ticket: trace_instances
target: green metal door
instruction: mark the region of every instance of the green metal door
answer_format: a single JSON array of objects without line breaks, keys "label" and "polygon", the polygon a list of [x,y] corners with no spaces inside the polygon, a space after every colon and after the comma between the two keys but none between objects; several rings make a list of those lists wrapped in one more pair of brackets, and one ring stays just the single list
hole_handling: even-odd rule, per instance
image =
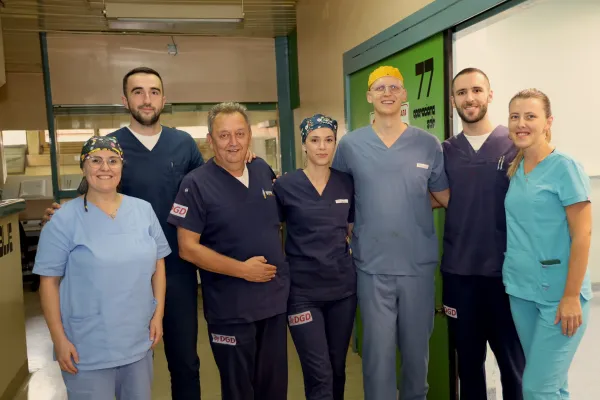
[{"label": "green metal door", "polygon": [[[391,65],[399,68],[404,78],[404,83],[408,93],[408,100],[403,106],[403,117],[409,124],[426,130],[438,137],[442,142],[445,138],[446,126],[449,122],[446,117],[446,85],[444,39],[444,34],[440,33],[426,40],[350,75],[348,91],[349,99],[346,118],[352,129],[370,124],[370,115],[373,109],[366,99],[368,77],[372,70],[381,65]],[[451,398],[450,371],[447,322],[444,315],[436,312],[434,331],[430,343],[429,383],[430,387],[428,400],[447,400]],[[434,221],[440,244],[440,255],[443,230],[444,210],[434,210]],[[436,277],[436,310],[442,310],[442,294],[441,277],[438,270]],[[356,343],[359,355],[361,351],[362,328],[359,315],[357,315]]]}]

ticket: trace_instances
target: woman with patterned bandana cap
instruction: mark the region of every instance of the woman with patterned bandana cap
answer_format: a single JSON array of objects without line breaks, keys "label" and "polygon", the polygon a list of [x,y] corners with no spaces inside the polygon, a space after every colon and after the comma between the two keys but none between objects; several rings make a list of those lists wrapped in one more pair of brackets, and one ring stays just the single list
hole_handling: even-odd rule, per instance
[{"label": "woman with patterned bandana cap", "polygon": [[317,114],[302,121],[301,128],[303,148],[307,156],[307,167],[285,175],[275,182],[274,191],[281,207],[287,229],[286,252],[291,274],[291,287],[288,305],[288,323],[303,369],[306,399],[311,400],[340,400],[344,398],[345,375],[345,362],[351,336],[356,308],[356,273],[348,242],[348,238],[354,219],[354,192],[352,179],[349,175],[330,168],[336,144],[337,122],[324,115]]},{"label": "woman with patterned bandana cap", "polygon": [[41,276],[40,292],[43,311],[54,345],[55,357],[61,368],[69,400],[100,400],[112,398],[132,400],[150,400],[153,371],[152,351],[162,337],[162,324],[166,283],[164,259],[171,251],[153,209],[149,202],[117,193],[123,166],[123,152],[117,140],[111,137],[93,137],[84,144],[81,154],[80,165],[85,174],[78,191],[83,195],[64,204],[42,230],[33,273]]}]

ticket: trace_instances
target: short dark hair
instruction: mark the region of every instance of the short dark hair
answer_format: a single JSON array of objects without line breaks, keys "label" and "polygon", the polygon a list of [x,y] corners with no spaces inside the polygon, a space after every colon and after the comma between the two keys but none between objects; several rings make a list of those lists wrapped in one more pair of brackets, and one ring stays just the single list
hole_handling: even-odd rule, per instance
[{"label": "short dark hair", "polygon": [[481,70],[477,68],[470,67],[462,70],[453,78],[451,85],[451,90],[452,94],[454,94],[454,90],[455,80],[460,76],[472,73],[478,73],[484,76],[488,84],[488,86],[490,86],[490,82],[488,76]]},{"label": "short dark hair", "polygon": [[161,83],[161,87],[164,92],[164,87],[162,79],[159,73],[155,70],[151,68],[147,67],[138,67],[133,69],[126,74],[123,79],[123,93],[126,98],[127,96],[127,86],[128,78],[133,75],[138,74],[147,74],[154,75],[158,77]]}]

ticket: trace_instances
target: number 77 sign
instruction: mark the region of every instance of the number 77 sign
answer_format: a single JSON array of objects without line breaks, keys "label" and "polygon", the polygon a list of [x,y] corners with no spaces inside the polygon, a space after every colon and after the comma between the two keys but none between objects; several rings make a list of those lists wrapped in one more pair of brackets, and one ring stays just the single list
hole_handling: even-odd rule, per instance
[{"label": "number 77 sign", "polygon": [[426,60],[415,64],[415,72],[416,76],[421,76],[418,94],[418,98],[420,100],[423,86],[424,75],[428,72],[430,73],[429,77],[429,81],[427,89],[426,97],[430,96],[431,87],[433,78],[434,66],[434,58],[430,58]]}]

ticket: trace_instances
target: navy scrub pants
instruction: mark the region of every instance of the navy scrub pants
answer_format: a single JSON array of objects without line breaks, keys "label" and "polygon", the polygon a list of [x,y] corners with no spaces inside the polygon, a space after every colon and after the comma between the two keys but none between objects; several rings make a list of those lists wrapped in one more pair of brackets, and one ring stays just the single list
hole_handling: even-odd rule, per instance
[{"label": "navy scrub pants", "polygon": [[200,363],[197,351],[198,325],[198,283],[195,269],[190,268],[184,272],[168,275],[165,304],[165,312],[163,320],[163,338],[165,354],[171,378],[171,391],[173,400],[201,399],[199,373]]},{"label": "navy scrub pants", "polygon": [[522,380],[525,367],[525,356],[512,317],[509,297],[506,293],[501,277],[464,276],[445,273],[443,277],[443,298],[444,308],[447,315],[452,346],[456,350],[460,383],[460,400],[478,400],[487,398],[485,364],[488,342],[497,360],[501,375],[503,399],[519,400],[523,399],[522,388]]},{"label": "navy scrub pants", "polygon": [[402,363],[401,376],[400,400],[426,400],[429,386],[427,381],[429,354],[429,341],[433,330],[435,307],[435,287],[433,275],[423,276],[371,275],[358,269],[358,299],[363,329],[363,373],[365,400],[397,400],[396,357],[396,348],[400,350]]},{"label": "navy scrub pants", "polygon": [[299,356],[303,372],[306,400],[343,400],[346,377],[345,371],[347,355],[352,332],[357,302],[356,294],[339,300],[319,302],[296,302],[288,307],[288,323],[292,338]]},{"label": "navy scrub pants", "polygon": [[216,363],[220,373],[222,400],[283,400],[287,398],[288,375],[287,356],[287,335],[286,314],[281,314],[265,319],[250,323],[238,324],[208,324],[208,330],[210,343]]}]

